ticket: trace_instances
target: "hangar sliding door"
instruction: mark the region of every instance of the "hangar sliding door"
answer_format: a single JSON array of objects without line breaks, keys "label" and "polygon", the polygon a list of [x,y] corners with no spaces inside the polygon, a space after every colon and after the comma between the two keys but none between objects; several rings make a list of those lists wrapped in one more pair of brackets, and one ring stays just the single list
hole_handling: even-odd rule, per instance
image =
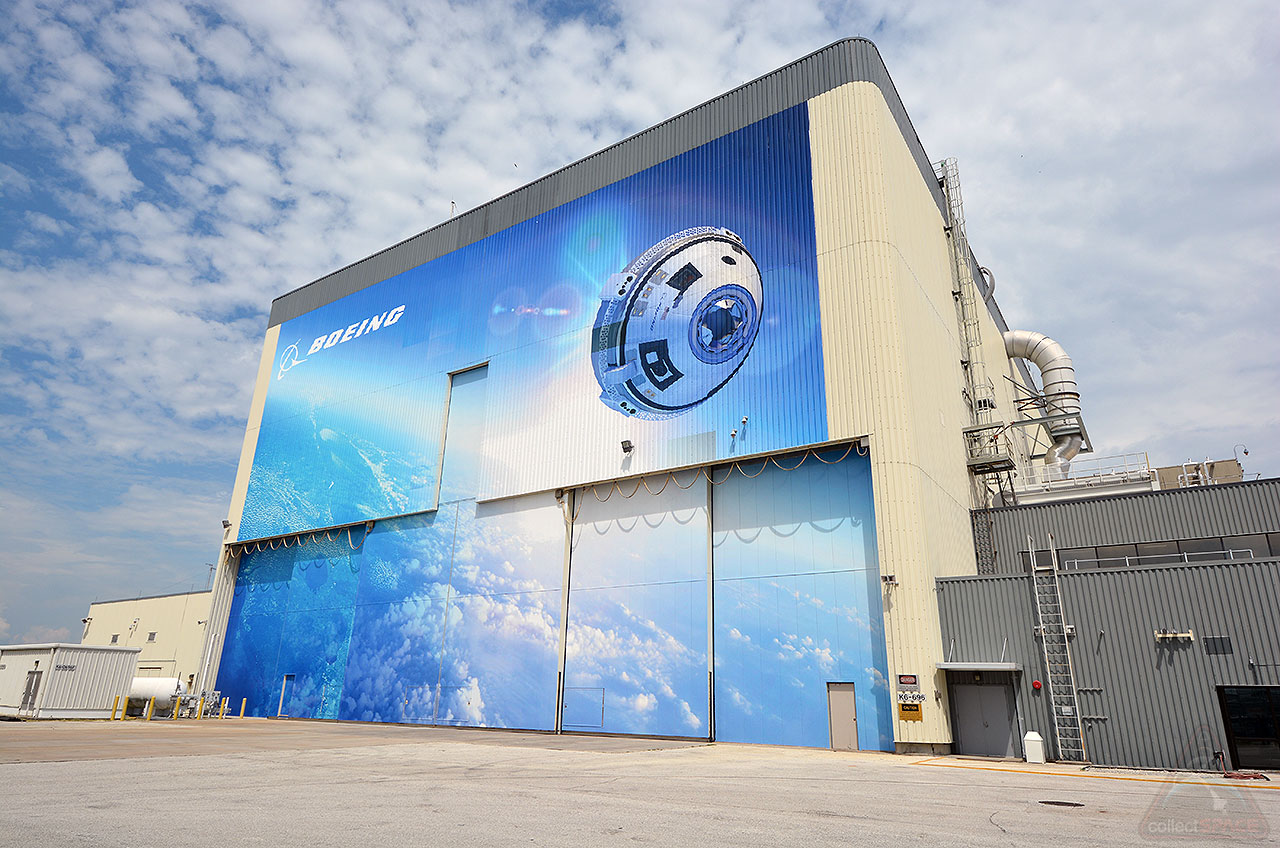
[{"label": "hangar sliding door", "polygon": [[893,751],[893,744],[869,460],[843,448],[837,451],[754,463],[714,471],[713,504],[714,621],[716,738],[720,740],[819,747],[829,746],[828,683],[851,682],[856,694],[857,748]]},{"label": "hangar sliding door", "polygon": [[640,481],[635,480],[579,492],[570,561],[570,588],[562,721],[564,730],[703,737],[709,734],[707,591],[708,526],[706,479],[696,472],[684,472]]}]

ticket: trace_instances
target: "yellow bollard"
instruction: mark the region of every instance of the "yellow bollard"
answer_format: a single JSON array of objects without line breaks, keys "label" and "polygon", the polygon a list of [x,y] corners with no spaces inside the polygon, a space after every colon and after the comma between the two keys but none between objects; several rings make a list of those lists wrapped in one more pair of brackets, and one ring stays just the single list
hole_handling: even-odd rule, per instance
[{"label": "yellow bollard", "polygon": [[239,717],[243,718],[246,710],[247,702],[247,697],[242,699],[242,704],[240,710]]},{"label": "yellow bollard", "polygon": [[149,701],[147,710],[145,720],[148,721],[152,720],[152,716],[154,711],[155,702],[155,698],[153,696]]},{"label": "yellow bollard", "polygon": [[204,701],[203,695],[199,700],[196,714],[195,718],[198,720],[203,717]]},{"label": "yellow bollard", "polygon": [[113,702],[110,719],[112,721],[116,720],[116,712],[119,706],[120,696],[116,696]]},{"label": "yellow bollard", "polygon": [[219,715],[219,719],[224,719],[227,707],[228,698],[223,698],[221,704]]}]

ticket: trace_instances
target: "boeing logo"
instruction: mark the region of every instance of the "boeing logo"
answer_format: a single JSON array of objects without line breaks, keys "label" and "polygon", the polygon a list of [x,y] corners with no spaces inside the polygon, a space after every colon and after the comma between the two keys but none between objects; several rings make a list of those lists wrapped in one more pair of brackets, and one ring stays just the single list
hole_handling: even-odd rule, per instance
[{"label": "boeing logo", "polygon": [[284,374],[300,363],[307,360],[304,358],[299,360],[299,346],[301,339],[285,348],[279,360],[279,368],[277,376],[278,380],[282,378]]},{"label": "boeing logo", "polygon": [[[307,353],[307,358],[321,351],[360,337],[397,323],[405,312],[405,304],[394,308],[318,337],[312,343]],[[301,339],[284,349],[279,360],[277,378],[281,379],[287,371],[308,360],[300,354]]]}]

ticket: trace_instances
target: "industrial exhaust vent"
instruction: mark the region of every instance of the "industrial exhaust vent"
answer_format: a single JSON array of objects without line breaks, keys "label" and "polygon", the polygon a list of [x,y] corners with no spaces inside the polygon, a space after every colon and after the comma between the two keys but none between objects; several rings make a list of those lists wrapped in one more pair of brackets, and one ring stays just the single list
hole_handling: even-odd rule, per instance
[{"label": "industrial exhaust vent", "polygon": [[1087,439],[1080,413],[1079,393],[1072,362],[1062,345],[1041,333],[1024,330],[1011,330],[1003,334],[1007,355],[1011,358],[1025,359],[1035,365],[1041,374],[1042,392],[1020,403],[1024,408],[1039,407],[1043,416],[1027,421],[1043,425],[1053,441],[1044,454],[1044,463],[1063,477],[1067,474],[1071,460],[1080,453]]}]

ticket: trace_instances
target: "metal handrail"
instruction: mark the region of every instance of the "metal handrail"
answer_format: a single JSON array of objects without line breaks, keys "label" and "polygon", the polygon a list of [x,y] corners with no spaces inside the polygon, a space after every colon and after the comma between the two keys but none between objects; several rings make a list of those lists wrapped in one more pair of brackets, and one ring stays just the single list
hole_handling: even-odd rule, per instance
[{"label": "metal handrail", "polygon": [[[1103,558],[1083,559],[1066,559],[1061,562],[1063,570],[1080,570],[1081,563],[1122,563],[1126,567],[1132,564],[1141,565],[1143,560],[1161,559],[1160,564],[1171,564],[1212,561],[1233,560],[1237,559],[1236,554],[1241,554],[1240,559],[1255,559],[1252,549],[1231,549],[1218,551],[1192,552]],[[1215,559],[1205,560],[1200,557],[1223,555]],[[1194,561],[1189,557],[1198,557]],[[1095,567],[1106,567],[1099,565]]]},{"label": "metal handrail", "polygon": [[1073,460],[1065,476],[1057,466],[1031,465],[1019,469],[1019,484],[1023,486],[1050,484],[1082,484],[1094,479],[1119,477],[1136,479],[1149,478],[1152,473],[1147,453],[1143,452],[1114,455]]}]

